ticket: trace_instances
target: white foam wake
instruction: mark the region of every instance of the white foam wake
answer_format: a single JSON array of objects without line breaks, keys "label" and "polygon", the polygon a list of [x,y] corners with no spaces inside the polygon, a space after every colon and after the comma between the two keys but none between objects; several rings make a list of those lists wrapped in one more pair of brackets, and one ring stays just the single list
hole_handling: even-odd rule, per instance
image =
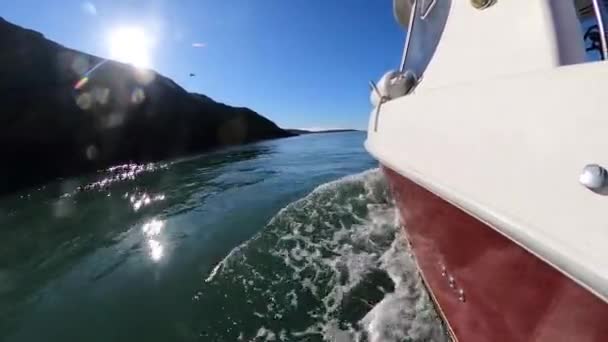
[{"label": "white foam wake", "polygon": [[[233,324],[243,327],[237,336],[242,340],[257,341],[290,341],[307,340],[344,341],[448,341],[447,336],[417,273],[415,264],[409,255],[403,231],[399,227],[396,211],[381,171],[375,169],[320,186],[307,196],[281,210],[256,237],[231,252],[207,277],[206,283],[217,288],[200,291],[211,293],[229,292],[233,298],[240,298],[234,293],[241,293],[248,305],[237,310],[223,313],[233,319]],[[258,326],[252,326],[252,322],[259,322]]]}]

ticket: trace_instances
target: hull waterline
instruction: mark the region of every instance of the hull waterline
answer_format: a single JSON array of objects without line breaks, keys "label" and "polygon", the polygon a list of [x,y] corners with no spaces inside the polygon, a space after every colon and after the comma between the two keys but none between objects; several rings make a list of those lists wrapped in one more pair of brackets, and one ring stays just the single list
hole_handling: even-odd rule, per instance
[{"label": "hull waterline", "polygon": [[608,325],[604,322],[608,315],[608,304],[554,268],[484,223],[387,167],[382,167],[393,193],[422,276],[453,336],[456,340],[468,342],[483,341],[608,341]]}]

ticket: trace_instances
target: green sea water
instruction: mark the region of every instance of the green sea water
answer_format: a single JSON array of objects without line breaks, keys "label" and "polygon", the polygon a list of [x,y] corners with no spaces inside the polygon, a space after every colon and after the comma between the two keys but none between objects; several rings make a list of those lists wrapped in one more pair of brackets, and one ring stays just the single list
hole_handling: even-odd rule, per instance
[{"label": "green sea water", "polygon": [[89,175],[58,181],[39,188],[0,198],[0,341],[420,341],[447,341],[446,334],[420,281],[402,235],[387,185],[374,160],[363,150],[364,133],[354,132],[302,136],[235,147],[184,159],[140,165],[121,165]]}]

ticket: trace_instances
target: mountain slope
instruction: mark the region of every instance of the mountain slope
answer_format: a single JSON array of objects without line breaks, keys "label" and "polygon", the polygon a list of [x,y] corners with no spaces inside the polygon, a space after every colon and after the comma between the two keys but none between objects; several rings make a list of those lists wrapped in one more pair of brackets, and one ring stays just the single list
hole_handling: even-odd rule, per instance
[{"label": "mountain slope", "polygon": [[[48,181],[56,177],[69,176],[120,163],[158,160],[196,152],[220,146],[293,135],[277,127],[274,123],[248,108],[237,108],[216,102],[204,95],[189,93],[171,80],[150,70],[142,71],[125,64],[109,61],[64,47],[47,39],[40,33],[22,28],[0,18],[0,156],[3,165],[0,169],[0,193]],[[83,75],[88,75],[88,83],[79,82]]]}]

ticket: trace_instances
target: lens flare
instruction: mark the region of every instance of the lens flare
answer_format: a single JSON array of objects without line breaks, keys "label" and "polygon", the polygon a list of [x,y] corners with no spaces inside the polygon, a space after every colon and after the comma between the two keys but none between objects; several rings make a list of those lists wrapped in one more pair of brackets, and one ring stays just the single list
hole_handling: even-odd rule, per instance
[{"label": "lens flare", "polygon": [[86,75],[85,77],[81,78],[74,86],[74,89],[79,90],[87,83],[88,83],[89,79]]}]

